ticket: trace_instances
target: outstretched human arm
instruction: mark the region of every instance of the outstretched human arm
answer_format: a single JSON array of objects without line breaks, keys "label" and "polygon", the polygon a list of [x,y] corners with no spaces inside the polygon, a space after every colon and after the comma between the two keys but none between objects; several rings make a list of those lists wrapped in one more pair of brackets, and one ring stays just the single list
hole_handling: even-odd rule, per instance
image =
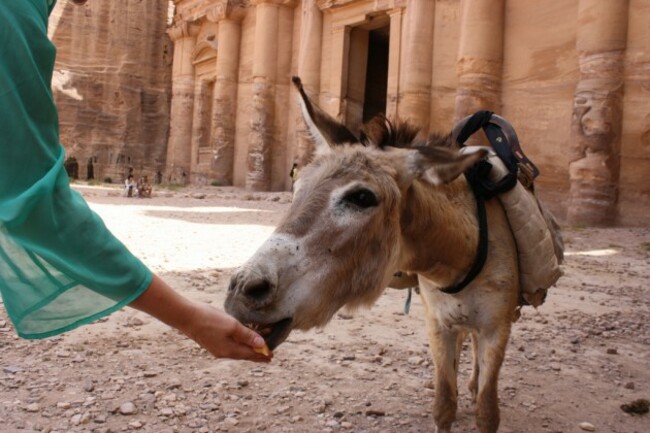
[{"label": "outstretched human arm", "polygon": [[154,275],[150,285],[130,306],[146,313],[182,332],[216,357],[221,358],[244,359],[261,362],[268,362],[271,358],[255,352],[254,348],[262,349],[265,344],[263,338],[253,331],[244,326],[235,319],[223,311],[210,306],[187,299],[175,291],[159,277]]}]

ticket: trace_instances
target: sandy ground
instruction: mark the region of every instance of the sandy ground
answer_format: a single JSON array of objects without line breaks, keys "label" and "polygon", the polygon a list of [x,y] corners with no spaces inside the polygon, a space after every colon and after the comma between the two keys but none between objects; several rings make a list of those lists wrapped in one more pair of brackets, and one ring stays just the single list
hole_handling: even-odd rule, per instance
[{"label": "sandy ground", "polygon": [[[350,314],[340,312],[325,329],[293,334],[276,352],[273,364],[266,365],[215,359],[173,330],[130,308],[63,336],[35,342],[18,340],[2,308],[0,315],[0,432],[118,432],[134,430],[160,433],[183,432],[433,432],[431,409],[435,393],[421,302],[416,297],[409,315],[403,313],[406,292],[389,289],[372,309]],[[650,415],[629,415],[620,406],[641,398],[650,399],[650,229],[567,229],[565,235],[568,253],[564,276],[540,309],[525,308],[519,322],[515,323],[499,385],[502,415],[501,432],[566,433],[587,431],[629,433],[650,433]],[[151,200],[126,199],[111,187],[78,187],[109,226],[149,266],[190,297],[221,306],[230,273],[258,248],[290,205],[288,193],[253,194],[226,188],[160,191]],[[470,370],[469,351],[466,346],[461,364],[459,410],[454,432],[475,432],[471,403],[466,388]]]}]

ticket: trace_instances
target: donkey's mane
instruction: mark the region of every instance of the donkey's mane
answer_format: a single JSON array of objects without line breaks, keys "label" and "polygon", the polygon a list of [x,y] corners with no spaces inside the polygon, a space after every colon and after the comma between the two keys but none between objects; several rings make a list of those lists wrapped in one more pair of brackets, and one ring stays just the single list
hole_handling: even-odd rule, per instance
[{"label": "donkey's mane", "polygon": [[383,115],[378,115],[362,126],[360,133],[360,140],[363,145],[374,145],[381,149],[388,147],[407,148],[436,147],[444,147],[449,148],[453,147],[451,134],[447,134],[431,133],[426,140],[416,138],[421,130],[417,127],[405,121],[401,121],[388,118]]}]

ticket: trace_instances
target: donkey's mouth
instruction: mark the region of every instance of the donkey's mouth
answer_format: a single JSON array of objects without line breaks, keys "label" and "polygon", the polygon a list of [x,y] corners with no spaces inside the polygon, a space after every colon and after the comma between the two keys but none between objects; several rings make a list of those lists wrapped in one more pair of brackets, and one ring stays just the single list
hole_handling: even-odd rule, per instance
[{"label": "donkey's mouth", "polygon": [[270,350],[274,350],[278,346],[287,338],[291,331],[292,318],[287,318],[271,324],[249,323],[245,325],[260,334],[264,339]]}]

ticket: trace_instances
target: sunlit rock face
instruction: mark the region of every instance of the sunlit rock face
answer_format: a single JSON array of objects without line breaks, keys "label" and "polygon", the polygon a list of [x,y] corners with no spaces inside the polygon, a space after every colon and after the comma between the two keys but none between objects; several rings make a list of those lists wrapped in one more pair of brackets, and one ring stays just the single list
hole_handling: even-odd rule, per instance
[{"label": "sunlit rock face", "polygon": [[253,190],[290,190],[292,163],[305,166],[314,154],[291,83],[291,75],[299,75],[307,92],[324,110],[356,133],[362,123],[379,113],[408,120],[425,132],[449,132],[455,121],[482,108],[495,111],[513,123],[525,152],[543,172],[536,182],[536,192],[562,221],[574,225],[648,224],[650,212],[650,182],[646,181],[650,163],[650,52],[646,47],[650,32],[650,0],[611,1],[589,0],[435,0],[175,0],[171,18],[166,1],[92,0],[77,8],[67,0],[60,0],[50,20],[52,36],[59,50],[54,94],[61,110],[62,143],[77,160],[79,177],[86,178],[91,157],[95,179],[109,176],[120,180],[132,167],[136,178],[141,171],[170,183],[232,185]]},{"label": "sunlit rock face", "polygon": [[165,157],[169,125],[172,49],[172,45],[166,32],[169,11],[167,2],[156,0],[92,0],[80,7],[67,0],[59,0],[50,18],[49,27],[50,36],[57,48],[57,58],[53,83],[55,101],[59,109],[61,139],[68,156],[77,159],[79,178],[84,179],[91,177],[100,180],[110,177],[113,182],[120,182],[130,171],[137,177],[147,175],[155,179],[157,172],[164,170]]}]

